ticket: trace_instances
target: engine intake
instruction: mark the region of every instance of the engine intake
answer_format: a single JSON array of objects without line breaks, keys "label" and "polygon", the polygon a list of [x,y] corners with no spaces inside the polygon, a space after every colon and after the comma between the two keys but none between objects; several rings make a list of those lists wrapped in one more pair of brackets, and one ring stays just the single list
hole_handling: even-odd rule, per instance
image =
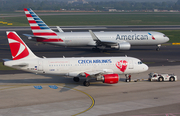
[{"label": "engine intake", "polygon": [[129,50],[131,48],[131,44],[127,42],[121,42],[123,43],[118,43],[118,45],[114,46],[112,46],[110,47],[116,49],[121,50]]},{"label": "engine intake", "polygon": [[111,84],[115,84],[119,82],[119,75],[117,74],[106,74],[104,75],[103,75],[99,78],[96,79],[104,82],[103,83]]}]

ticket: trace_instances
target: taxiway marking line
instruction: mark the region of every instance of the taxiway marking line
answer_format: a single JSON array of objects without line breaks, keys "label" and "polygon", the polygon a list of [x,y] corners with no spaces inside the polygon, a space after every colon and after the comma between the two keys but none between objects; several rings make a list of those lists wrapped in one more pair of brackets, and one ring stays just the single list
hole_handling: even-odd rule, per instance
[{"label": "taxiway marking line", "polygon": [[[87,93],[83,91],[70,87],[66,86],[64,86],[61,84],[54,84],[53,85],[65,87],[71,89],[82,93],[86,95],[90,98],[92,102],[90,107],[87,109],[83,111],[73,115],[71,116],[76,116],[85,112],[89,110],[95,105],[95,101],[93,97]],[[1,90],[3,90],[15,88],[27,86],[33,86],[38,84],[26,84],[24,85],[0,85],[2,87],[3,86],[5,86],[8,88],[4,88],[0,89]],[[46,85],[52,84],[53,83],[48,83],[50,84],[41,84],[45,86]],[[8,86],[13,86],[11,87],[7,87]]]},{"label": "taxiway marking line", "polygon": [[89,110],[95,105],[95,101],[93,97],[87,93],[83,91],[76,89],[66,86],[65,87],[72,89],[76,91],[78,91],[86,95],[90,98],[92,102],[91,106],[87,109],[83,111],[73,115],[71,116],[75,116],[83,113]]},{"label": "taxiway marking line", "polygon": [[180,45],[180,43],[172,43],[172,45]]}]

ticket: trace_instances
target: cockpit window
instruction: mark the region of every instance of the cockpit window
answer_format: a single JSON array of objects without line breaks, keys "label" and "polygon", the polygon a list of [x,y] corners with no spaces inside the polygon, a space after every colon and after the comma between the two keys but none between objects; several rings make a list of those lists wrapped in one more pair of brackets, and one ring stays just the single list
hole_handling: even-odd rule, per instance
[{"label": "cockpit window", "polygon": [[165,35],[163,35],[163,37],[168,37]]},{"label": "cockpit window", "polygon": [[140,62],[139,60],[138,64],[142,64],[141,60]]}]

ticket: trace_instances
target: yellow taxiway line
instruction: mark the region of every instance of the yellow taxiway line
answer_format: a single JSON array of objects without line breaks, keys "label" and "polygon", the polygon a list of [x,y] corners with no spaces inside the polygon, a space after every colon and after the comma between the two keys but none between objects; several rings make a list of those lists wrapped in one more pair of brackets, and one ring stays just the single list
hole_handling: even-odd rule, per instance
[{"label": "yellow taxiway line", "polygon": [[[82,93],[86,95],[90,98],[92,102],[90,106],[90,107],[85,110],[71,116],[75,116],[83,113],[89,110],[95,105],[95,101],[93,97],[87,93],[81,90],[76,89],[71,87],[65,86],[64,85],[66,84],[61,83],[63,84],[52,83],[48,83],[44,84],[38,83],[43,86],[44,85],[54,85],[68,88]],[[38,84],[27,84],[17,85],[13,84],[15,85],[0,85],[0,87],[4,87],[6,88],[1,88],[0,90],[12,89],[15,88],[27,86],[34,86]]]}]

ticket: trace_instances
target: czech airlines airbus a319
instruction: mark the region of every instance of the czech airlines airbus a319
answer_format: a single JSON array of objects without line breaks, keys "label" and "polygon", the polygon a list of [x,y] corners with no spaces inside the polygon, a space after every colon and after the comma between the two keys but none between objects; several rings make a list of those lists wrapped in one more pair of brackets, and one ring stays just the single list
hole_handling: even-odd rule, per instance
[{"label": "czech airlines airbus a319", "polygon": [[165,34],[159,32],[149,31],[129,31],[109,32],[94,32],[90,30],[88,31],[90,32],[65,32],[60,28],[58,27],[59,32],[56,32],[52,30],[39,18],[37,14],[33,13],[35,12],[29,8],[25,8],[24,10],[29,23],[33,33],[33,35],[25,34],[24,35],[28,37],[29,40],[34,40],[34,41],[63,46],[90,46],[95,47],[92,49],[98,49],[98,47],[102,47],[112,48],[120,50],[128,50],[133,46],[152,45],[157,46],[158,51],[161,45],[161,44],[166,42],[170,40],[169,39]]},{"label": "czech airlines airbus a319", "polygon": [[13,32],[7,32],[7,35],[11,52],[13,60],[10,60],[6,59],[4,63],[4,65],[10,67],[30,72],[42,74],[52,74],[66,76],[74,77],[73,80],[77,82],[79,81],[79,77],[86,77],[86,79],[83,84],[88,87],[90,84],[89,80],[93,79],[93,78],[97,80],[97,81],[101,81],[105,83],[112,84],[118,83],[119,79],[119,74],[123,74],[127,75],[127,79],[130,74],[143,72],[148,70],[148,66],[140,61],[139,59],[130,57],[88,57],[66,58],[41,58],[36,56],[28,47],[23,41],[17,34],[18,33],[11,31]]}]

